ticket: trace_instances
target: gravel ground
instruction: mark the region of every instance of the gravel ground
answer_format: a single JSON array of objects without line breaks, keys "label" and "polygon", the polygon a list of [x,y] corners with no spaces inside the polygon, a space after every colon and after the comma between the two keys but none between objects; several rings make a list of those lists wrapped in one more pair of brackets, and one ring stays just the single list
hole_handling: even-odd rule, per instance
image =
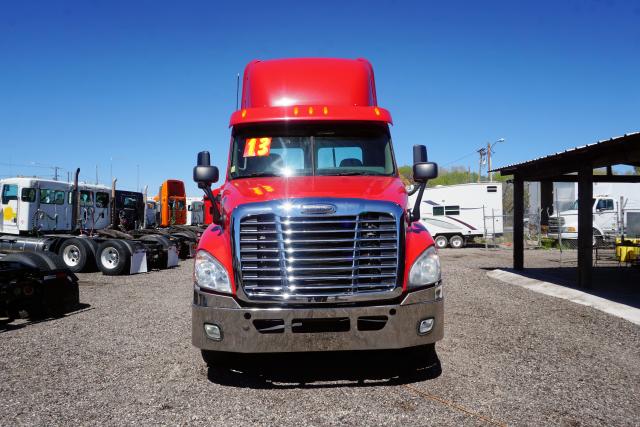
[{"label": "gravel ground", "polygon": [[[0,425],[104,424],[109,425],[136,424],[338,424],[485,425],[640,425],[640,327],[584,306],[542,295],[487,278],[485,268],[509,267],[512,255],[508,251],[441,250],[445,282],[446,314],[445,338],[437,347],[443,371],[437,378],[392,379],[394,366],[401,362],[401,354],[328,355],[278,358],[260,375],[208,372],[197,351],[190,343],[191,262],[184,262],[173,270],[128,277],[111,278],[97,274],[81,274],[80,300],[88,306],[63,318],[37,323],[22,322],[0,332]],[[528,265],[547,265],[549,255],[543,251],[526,253]],[[308,366],[302,375],[290,366]],[[356,380],[349,378],[357,371]]]}]

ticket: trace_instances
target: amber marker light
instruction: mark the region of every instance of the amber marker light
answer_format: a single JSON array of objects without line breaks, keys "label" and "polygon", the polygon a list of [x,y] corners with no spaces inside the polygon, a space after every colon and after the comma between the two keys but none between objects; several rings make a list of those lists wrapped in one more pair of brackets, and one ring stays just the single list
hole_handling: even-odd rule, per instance
[{"label": "amber marker light", "polygon": [[313,107],[308,107],[308,113],[309,115],[313,115],[314,114],[314,110]]},{"label": "amber marker light", "polygon": [[244,118],[245,118],[247,114],[247,110],[245,109],[243,109],[241,113],[241,117]]},{"label": "amber marker light", "polygon": [[299,112],[299,110],[297,106],[293,108],[293,114],[297,116]]},{"label": "amber marker light", "polygon": [[326,115],[328,114],[328,108],[326,105],[323,109],[323,114]]},{"label": "amber marker light", "polygon": [[380,116],[380,111],[376,106],[374,109],[375,114],[378,116]]}]

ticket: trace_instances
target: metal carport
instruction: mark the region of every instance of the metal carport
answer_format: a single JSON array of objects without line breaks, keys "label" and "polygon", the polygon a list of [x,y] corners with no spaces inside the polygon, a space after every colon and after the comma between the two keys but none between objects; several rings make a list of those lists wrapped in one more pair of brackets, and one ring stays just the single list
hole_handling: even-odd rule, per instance
[{"label": "metal carport", "polygon": [[[513,175],[514,194],[513,257],[513,267],[517,270],[524,269],[524,243],[523,239],[524,223],[524,182],[541,182],[541,208],[551,207],[553,182],[578,182],[578,256],[577,260],[578,286],[586,288],[591,287],[593,255],[592,250],[592,202],[594,182],[640,182],[640,175],[614,175],[611,168],[615,165],[627,165],[640,167],[640,132],[631,133],[535,159],[494,169],[502,175]],[[593,170],[597,168],[606,168],[606,175],[594,175]]]}]

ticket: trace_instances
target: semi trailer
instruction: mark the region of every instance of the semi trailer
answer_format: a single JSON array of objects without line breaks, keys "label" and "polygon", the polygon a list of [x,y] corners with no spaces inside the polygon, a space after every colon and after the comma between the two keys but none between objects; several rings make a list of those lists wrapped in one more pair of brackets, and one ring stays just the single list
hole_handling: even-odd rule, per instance
[{"label": "semi trailer", "polygon": [[140,239],[115,229],[109,230],[116,218],[126,220],[126,211],[123,205],[118,204],[114,186],[108,187],[78,182],[79,168],[73,184],[45,179],[20,177],[0,180],[0,212],[2,219],[0,226],[0,257],[12,253],[32,252],[39,253],[47,252],[60,255],[66,266],[73,272],[98,269],[108,275],[141,273],[153,268],[166,268],[178,265],[173,254],[178,252],[176,244],[166,239]]},{"label": "semi trailer", "polygon": [[[493,236],[498,237],[503,234],[503,213],[502,182],[483,182],[431,187],[425,190],[422,200],[421,215],[421,220],[434,239],[437,247],[442,248],[449,246],[453,248],[462,248],[471,240],[477,237]],[[410,195],[409,206],[415,206],[416,193]]]},{"label": "semi trailer", "polygon": [[414,209],[409,208],[407,192],[399,176],[389,128],[392,123],[390,112],[378,106],[372,65],[365,59],[287,59],[252,62],[245,68],[240,109],[230,116],[231,141],[225,180],[215,193],[210,187],[218,181],[218,168],[211,166],[209,152],[200,152],[192,175],[211,203],[212,222],[200,240],[195,261],[192,313],[192,341],[212,368],[234,362],[236,354],[345,350],[412,349],[411,354],[420,354],[420,363],[435,361],[435,343],[444,336],[444,300],[439,258],[431,235],[420,222],[420,203],[427,180],[437,176],[437,165],[428,161],[424,145],[414,146],[413,174],[420,187]]}]

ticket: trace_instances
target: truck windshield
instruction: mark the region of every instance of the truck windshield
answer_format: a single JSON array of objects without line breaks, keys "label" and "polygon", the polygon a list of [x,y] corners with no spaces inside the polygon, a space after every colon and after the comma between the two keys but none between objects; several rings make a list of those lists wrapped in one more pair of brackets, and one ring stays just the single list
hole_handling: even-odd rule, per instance
[{"label": "truck windshield", "polygon": [[[578,200],[575,200],[571,206],[570,206],[569,210],[578,210]],[[596,199],[594,197],[592,200],[592,207],[595,202]]]},{"label": "truck windshield", "polygon": [[386,126],[370,125],[359,128],[353,126],[333,125],[329,127],[320,125],[311,126],[307,125],[290,125],[286,127],[262,126],[244,130],[234,135],[230,171],[230,179],[269,176],[346,176],[355,175],[378,176],[395,176],[395,168],[391,142]]}]

